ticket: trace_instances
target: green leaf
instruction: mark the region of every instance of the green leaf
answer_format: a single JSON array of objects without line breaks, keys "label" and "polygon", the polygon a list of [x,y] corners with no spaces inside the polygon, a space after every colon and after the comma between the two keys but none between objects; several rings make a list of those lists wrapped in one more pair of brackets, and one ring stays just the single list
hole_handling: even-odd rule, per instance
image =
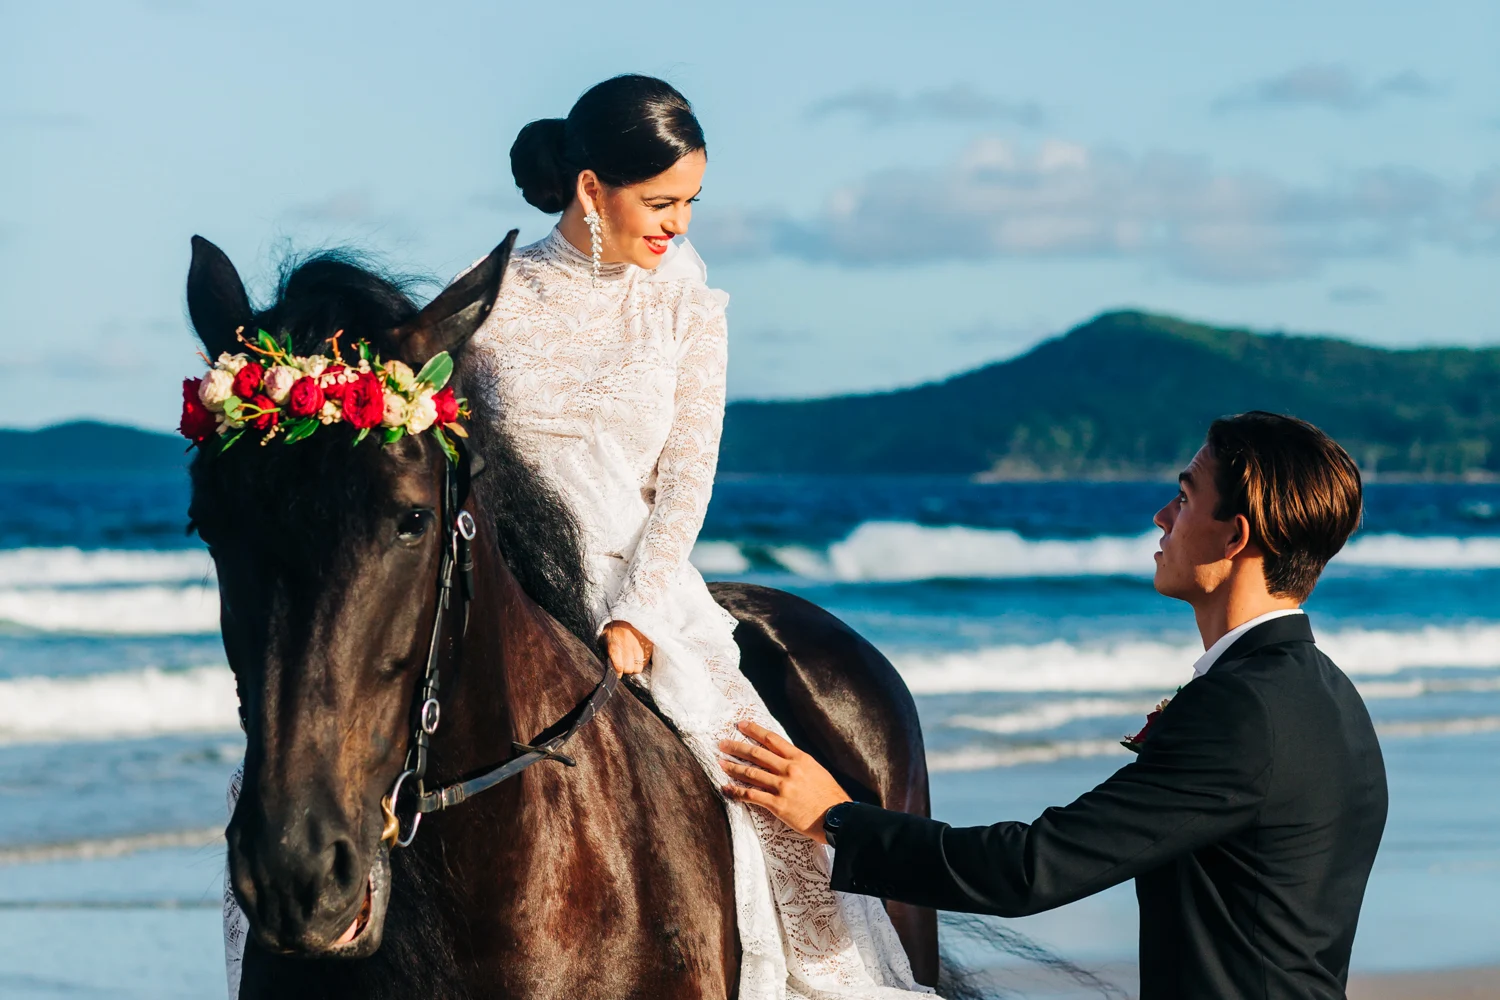
[{"label": "green leaf", "polygon": [[369,428],[362,428],[354,438],[351,447],[356,446],[362,442],[369,434]]},{"label": "green leaf", "polygon": [[384,444],[389,445],[401,439],[405,432],[404,427],[397,427],[389,428],[384,431]]},{"label": "green leaf", "polygon": [[275,340],[270,334],[263,330],[258,330],[257,339],[258,344],[263,350],[274,351],[279,350],[279,346]]},{"label": "green leaf", "polygon": [[450,378],[454,367],[453,362],[448,352],[444,351],[433,356],[423,367],[417,376],[417,381],[428,384],[435,391],[440,390],[446,385]]},{"label": "green leaf", "polygon": [[225,401],[223,405],[223,414],[230,420],[241,420],[240,413],[244,402],[235,396],[230,396]]},{"label": "green leaf", "polygon": [[361,360],[368,361],[370,360],[369,346],[367,341],[362,340],[357,343],[358,354]]},{"label": "green leaf", "polygon": [[314,417],[306,417],[291,422],[287,425],[288,429],[284,436],[284,443],[290,444],[304,439],[312,434],[320,425],[318,420]]},{"label": "green leaf", "polygon": [[437,440],[448,460],[452,465],[457,466],[459,462],[459,455],[457,450],[441,429],[434,428],[432,432]]},{"label": "green leaf", "polygon": [[222,445],[219,449],[220,453],[226,451],[244,435],[246,429],[242,428],[241,429],[223,441]]}]

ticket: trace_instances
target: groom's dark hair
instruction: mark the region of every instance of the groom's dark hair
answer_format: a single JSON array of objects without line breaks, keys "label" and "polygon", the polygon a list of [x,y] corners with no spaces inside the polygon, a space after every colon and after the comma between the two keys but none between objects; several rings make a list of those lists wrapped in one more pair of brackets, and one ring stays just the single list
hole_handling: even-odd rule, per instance
[{"label": "groom's dark hair", "polygon": [[1328,561],[1340,550],[1361,521],[1363,484],[1356,464],[1344,449],[1314,425],[1292,417],[1261,411],[1253,411],[1214,421],[1205,442],[1216,463],[1216,485],[1220,500],[1214,516],[1221,520],[1244,514],[1250,526],[1251,540],[1264,555],[1264,572],[1271,595],[1306,600]]}]

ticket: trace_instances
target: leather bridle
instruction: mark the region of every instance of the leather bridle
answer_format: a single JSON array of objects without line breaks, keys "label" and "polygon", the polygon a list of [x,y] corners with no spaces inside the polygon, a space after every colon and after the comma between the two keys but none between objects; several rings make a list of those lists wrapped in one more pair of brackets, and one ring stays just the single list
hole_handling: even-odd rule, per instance
[{"label": "leather bridle", "polygon": [[[515,776],[542,760],[555,760],[571,768],[577,762],[560,752],[579,730],[592,719],[618,688],[619,676],[606,662],[602,680],[584,700],[546,730],[532,744],[512,743],[515,756],[468,779],[428,790],[424,784],[431,742],[440,723],[440,645],[443,627],[457,595],[458,640],[467,632],[469,604],[474,595],[472,544],[478,530],[471,514],[462,507],[465,501],[453,461],[445,461],[440,521],[449,531],[439,567],[437,603],[425,670],[419,690],[412,733],[403,769],[382,801],[385,823],[382,840],[396,847],[408,847],[414,839],[423,815],[455,806]],[[398,810],[400,794],[408,781],[414,781],[415,801],[409,829],[403,837]],[[464,463],[463,483],[467,485],[469,457],[465,449],[459,460]]]}]

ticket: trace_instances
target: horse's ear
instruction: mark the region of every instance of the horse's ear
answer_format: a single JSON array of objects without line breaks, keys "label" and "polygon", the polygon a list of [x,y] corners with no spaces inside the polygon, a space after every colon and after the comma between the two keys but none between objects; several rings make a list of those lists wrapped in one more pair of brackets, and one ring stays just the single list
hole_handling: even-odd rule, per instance
[{"label": "horse's ear", "polygon": [[252,321],[253,315],[243,283],[233,264],[220,248],[196,234],[192,239],[193,254],[187,284],[187,300],[191,320],[210,357],[226,352],[234,353],[238,343],[237,332]]},{"label": "horse's ear", "polygon": [[453,352],[464,345],[489,315],[498,295],[505,270],[518,234],[518,230],[512,230],[501,244],[481,261],[459,276],[415,317],[395,330],[394,334],[408,363],[419,366],[443,351]]}]

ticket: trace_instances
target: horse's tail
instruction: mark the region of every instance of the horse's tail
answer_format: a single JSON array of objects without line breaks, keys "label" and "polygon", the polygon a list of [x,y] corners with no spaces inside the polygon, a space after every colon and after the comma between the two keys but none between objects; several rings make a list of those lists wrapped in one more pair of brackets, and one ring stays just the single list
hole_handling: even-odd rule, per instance
[{"label": "horse's tail", "polygon": [[[998,1000],[1023,995],[1005,985],[1005,971],[994,968],[976,968],[974,964],[986,954],[1013,958],[1041,968],[1056,978],[1070,980],[1083,990],[1111,1000],[1126,1000],[1126,991],[1096,974],[1058,955],[1020,932],[1005,927],[995,920],[969,914],[943,913],[940,919],[941,934],[947,943],[941,950],[941,972],[937,988],[938,995],[946,1000]],[[956,940],[960,947],[951,946]]]}]

